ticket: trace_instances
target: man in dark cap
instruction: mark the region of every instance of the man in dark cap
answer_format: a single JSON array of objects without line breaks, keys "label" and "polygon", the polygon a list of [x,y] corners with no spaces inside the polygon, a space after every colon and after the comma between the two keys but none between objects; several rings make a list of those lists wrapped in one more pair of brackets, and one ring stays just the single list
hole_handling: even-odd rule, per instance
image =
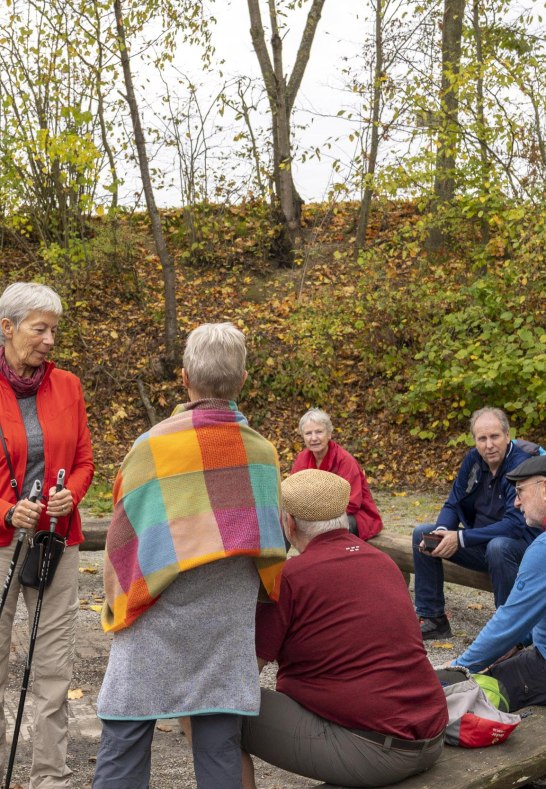
[{"label": "man in dark cap", "polygon": [[[244,722],[242,749],[279,767],[313,779],[347,787],[376,786],[393,783],[429,768],[441,755],[447,712],[444,694],[428,660],[406,584],[393,560],[349,532],[346,511],[351,489],[347,480],[326,471],[310,469],[293,474],[281,484],[285,535],[300,554],[287,562],[282,572],[278,604],[258,605],[256,624],[256,644],[259,666],[278,661],[276,691],[262,689],[260,715]],[[244,789],[255,788],[251,760],[244,756]]]},{"label": "man in dark cap", "polygon": [[540,527],[544,532],[532,542],[525,553],[512,590],[504,605],[500,607],[465,652],[453,661],[453,665],[462,665],[474,672],[485,671],[503,684],[509,698],[511,712],[527,705],[546,705],[546,532],[546,455],[540,455],[525,461],[507,474],[507,478],[515,487],[515,505],[522,513],[528,527]]}]

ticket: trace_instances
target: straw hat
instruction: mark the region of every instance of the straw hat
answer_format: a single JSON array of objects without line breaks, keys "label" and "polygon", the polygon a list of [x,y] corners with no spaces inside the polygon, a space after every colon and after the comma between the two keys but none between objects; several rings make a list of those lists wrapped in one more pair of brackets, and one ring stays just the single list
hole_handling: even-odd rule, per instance
[{"label": "straw hat", "polygon": [[345,513],[348,505],[351,491],[350,485],[344,478],[332,473],[315,469],[299,471],[285,479],[281,485],[283,509],[293,516],[298,519],[312,522],[332,520]]}]

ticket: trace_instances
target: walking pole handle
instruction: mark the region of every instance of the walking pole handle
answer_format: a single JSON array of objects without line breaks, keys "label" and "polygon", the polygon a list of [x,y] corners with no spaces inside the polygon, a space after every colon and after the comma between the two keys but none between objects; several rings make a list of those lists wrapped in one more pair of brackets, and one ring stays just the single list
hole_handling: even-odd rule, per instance
[{"label": "walking pole handle", "polygon": [[[42,491],[42,486],[41,482],[37,479],[33,484],[30,492],[29,499],[32,502],[36,502],[40,495]],[[19,528],[17,539],[22,542],[27,533],[27,529]]]},{"label": "walking pole handle", "polygon": [[34,482],[29,496],[29,500],[35,503],[41,493],[42,489],[42,484],[38,479]]},{"label": "walking pole handle", "polygon": [[[64,487],[65,471],[64,467],[58,470],[55,491],[60,492]],[[53,532],[55,528],[58,518],[53,516],[50,521],[50,531]]]},{"label": "walking pole handle", "polygon": [[65,474],[65,470],[66,469],[62,468],[58,470],[58,471],[56,483],[56,492],[58,492],[63,489],[64,485]]}]

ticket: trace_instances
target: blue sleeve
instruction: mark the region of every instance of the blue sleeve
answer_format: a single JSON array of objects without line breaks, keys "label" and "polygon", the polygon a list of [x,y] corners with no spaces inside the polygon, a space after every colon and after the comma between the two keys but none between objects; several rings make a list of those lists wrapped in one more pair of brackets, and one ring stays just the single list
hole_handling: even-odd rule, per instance
[{"label": "blue sleeve", "polygon": [[525,519],[520,511],[516,509],[514,505],[515,499],[515,486],[510,483],[504,476],[501,481],[501,492],[505,502],[505,509],[503,518],[500,520],[487,526],[474,529],[466,529],[464,532],[464,543],[466,547],[471,547],[478,544],[487,542],[496,537],[502,536],[520,540],[524,535],[526,527]]},{"label": "blue sleeve", "polygon": [[518,643],[524,643],[535,625],[546,614],[546,575],[544,571],[546,564],[546,540],[539,538],[529,546],[525,553],[513,588],[505,604],[498,609],[473,642],[452,664],[464,666],[475,672],[482,670],[490,665]]},{"label": "blue sleeve", "polygon": [[470,451],[465,457],[453,485],[448,498],[438,516],[436,523],[436,527],[443,526],[450,530],[456,530],[460,522],[460,518],[458,506],[458,502],[466,496],[466,491],[470,470],[476,461],[477,451]]}]

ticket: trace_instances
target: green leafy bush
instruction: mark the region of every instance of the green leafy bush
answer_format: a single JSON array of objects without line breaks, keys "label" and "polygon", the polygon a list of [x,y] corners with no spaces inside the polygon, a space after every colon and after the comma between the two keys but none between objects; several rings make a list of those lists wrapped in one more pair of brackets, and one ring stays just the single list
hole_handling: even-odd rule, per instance
[{"label": "green leafy bush", "polygon": [[432,327],[424,347],[415,356],[416,363],[411,371],[408,389],[397,398],[403,412],[411,414],[432,414],[439,403],[452,403],[445,416],[448,422],[468,417],[471,411],[486,404],[496,405],[516,414],[519,427],[524,430],[539,425],[546,417],[546,328],[540,324],[528,298],[515,287],[516,275],[512,266],[505,266],[503,277],[493,272],[461,288],[460,297],[453,310],[445,313],[438,325]]}]

